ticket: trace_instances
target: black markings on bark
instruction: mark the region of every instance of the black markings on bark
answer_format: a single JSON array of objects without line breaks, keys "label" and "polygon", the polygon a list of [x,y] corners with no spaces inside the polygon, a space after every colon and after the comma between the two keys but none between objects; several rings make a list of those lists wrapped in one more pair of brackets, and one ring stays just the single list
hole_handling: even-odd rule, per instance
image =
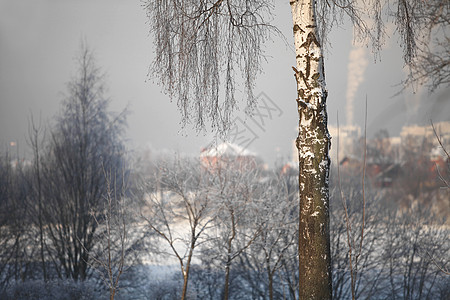
[{"label": "black markings on bark", "polygon": [[301,31],[303,33],[306,31],[302,30],[298,24],[295,24],[293,28],[294,35],[297,31]]},{"label": "black markings on bark", "polygon": [[309,49],[311,44],[313,43],[314,44],[318,47],[320,47],[320,45],[316,38],[314,33],[313,32],[309,32],[306,41],[299,47],[307,47],[305,48]]},{"label": "black markings on bark", "polygon": [[302,72],[297,70],[295,67],[292,67],[295,73],[296,81],[297,79],[297,85],[300,79],[301,79],[309,90],[311,89],[310,85],[308,84],[309,70],[309,60],[307,56],[307,62],[306,75]]}]

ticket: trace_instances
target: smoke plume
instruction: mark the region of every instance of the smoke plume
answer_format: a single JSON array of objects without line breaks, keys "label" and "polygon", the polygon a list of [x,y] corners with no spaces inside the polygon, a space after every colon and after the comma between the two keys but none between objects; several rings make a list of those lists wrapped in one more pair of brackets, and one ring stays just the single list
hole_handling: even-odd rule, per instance
[{"label": "smoke plume", "polygon": [[347,121],[347,125],[352,126],[354,122],[353,115],[354,117],[354,102],[356,93],[359,86],[364,80],[364,76],[365,70],[368,64],[366,50],[363,46],[359,45],[353,45],[352,49],[349,55],[348,71],[347,88],[346,97],[347,115],[346,113]]}]

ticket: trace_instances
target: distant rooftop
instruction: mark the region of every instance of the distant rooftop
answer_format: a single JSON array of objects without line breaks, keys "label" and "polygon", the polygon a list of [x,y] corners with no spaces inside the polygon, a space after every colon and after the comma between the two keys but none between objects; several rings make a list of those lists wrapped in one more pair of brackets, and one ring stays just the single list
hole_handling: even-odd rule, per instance
[{"label": "distant rooftop", "polygon": [[206,148],[201,151],[200,157],[221,157],[226,156],[230,157],[243,156],[257,156],[257,154],[253,152],[238,145],[232,143],[226,142],[225,142],[215,146],[211,146]]}]

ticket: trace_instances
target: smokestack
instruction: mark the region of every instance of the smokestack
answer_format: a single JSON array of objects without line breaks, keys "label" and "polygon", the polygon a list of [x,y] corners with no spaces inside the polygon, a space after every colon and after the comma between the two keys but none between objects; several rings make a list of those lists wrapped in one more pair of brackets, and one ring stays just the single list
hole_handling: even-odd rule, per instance
[{"label": "smokestack", "polygon": [[364,75],[368,62],[366,55],[366,49],[362,45],[354,44],[351,51],[349,55],[348,72],[347,87],[346,98],[346,110],[347,108],[346,116],[347,120],[346,121],[347,126],[354,126],[354,104],[355,96],[359,86],[364,80]]}]

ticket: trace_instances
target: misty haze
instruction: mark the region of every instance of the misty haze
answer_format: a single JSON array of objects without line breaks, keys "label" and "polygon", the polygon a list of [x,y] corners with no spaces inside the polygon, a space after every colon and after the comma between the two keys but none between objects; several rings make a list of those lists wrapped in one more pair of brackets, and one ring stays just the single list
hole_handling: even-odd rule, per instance
[{"label": "misty haze", "polygon": [[24,1],[0,0],[0,299],[416,299],[450,299],[450,100],[449,5],[447,1],[382,0],[370,1],[253,0],[245,1],[218,0],[180,1],[159,0]]}]

